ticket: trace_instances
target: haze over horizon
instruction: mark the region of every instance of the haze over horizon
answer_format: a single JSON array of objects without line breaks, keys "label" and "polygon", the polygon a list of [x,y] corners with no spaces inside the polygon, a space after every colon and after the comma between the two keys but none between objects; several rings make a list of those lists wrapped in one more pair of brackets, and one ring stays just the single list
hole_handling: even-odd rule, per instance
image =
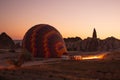
[{"label": "haze over horizon", "polygon": [[37,24],[42,24],[40,23],[48,24],[55,27],[62,35],[64,37],[75,37],[77,36],[82,38],[82,39],[93,36],[92,35],[93,29],[95,28],[97,32],[98,38],[99,38],[103,39],[108,37],[113,36],[119,39],[120,39],[120,0],[0,0],[0,33],[5,32],[10,35],[13,39],[22,39],[27,30],[31,28],[33,26]]}]

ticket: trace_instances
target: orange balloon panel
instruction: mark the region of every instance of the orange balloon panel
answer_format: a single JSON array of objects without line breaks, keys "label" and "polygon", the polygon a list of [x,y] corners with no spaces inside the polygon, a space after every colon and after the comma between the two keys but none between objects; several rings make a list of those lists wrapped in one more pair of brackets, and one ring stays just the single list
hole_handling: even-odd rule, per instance
[{"label": "orange balloon panel", "polygon": [[23,48],[27,50],[32,53],[33,56],[36,57],[43,57],[47,58],[54,57],[61,57],[62,55],[63,54],[67,52],[67,50],[63,39],[60,33],[53,27],[49,25],[45,24],[38,24],[40,25],[36,25],[28,30],[25,35],[23,41]]}]

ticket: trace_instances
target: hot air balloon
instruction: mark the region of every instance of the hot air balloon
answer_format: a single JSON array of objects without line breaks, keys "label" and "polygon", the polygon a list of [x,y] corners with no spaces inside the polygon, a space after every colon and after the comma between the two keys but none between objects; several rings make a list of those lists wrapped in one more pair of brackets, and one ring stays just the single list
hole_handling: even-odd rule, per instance
[{"label": "hot air balloon", "polygon": [[49,25],[45,24],[38,24],[40,25],[36,25],[29,29],[26,33],[23,39],[22,45],[23,43],[23,49],[24,49],[30,52],[34,58],[35,57],[49,58],[53,58],[60,57],[65,53],[67,53],[67,50],[63,39],[61,35],[58,30],[57,30],[53,27]]}]

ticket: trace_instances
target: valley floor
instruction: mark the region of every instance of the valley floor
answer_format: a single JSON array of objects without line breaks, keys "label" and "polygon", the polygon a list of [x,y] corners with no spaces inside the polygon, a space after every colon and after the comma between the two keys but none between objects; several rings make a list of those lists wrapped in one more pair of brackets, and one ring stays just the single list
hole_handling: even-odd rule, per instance
[{"label": "valley floor", "polygon": [[109,61],[101,61],[103,60],[97,61],[92,60],[90,61],[74,61],[70,60],[64,61],[65,60],[60,60],[58,61],[53,61],[43,64],[31,66],[25,66],[20,68],[12,69],[4,69],[0,71],[0,78],[1,78],[0,80],[120,80],[120,62],[119,60]]},{"label": "valley floor", "polygon": [[[6,64],[6,60],[12,58],[17,58],[17,57],[20,52],[19,53],[15,53],[1,52],[0,55],[0,80],[120,80],[120,59],[115,59],[101,60],[81,60],[77,61],[73,60],[63,60],[59,58],[60,59],[36,59],[34,63],[34,60],[32,64],[32,62],[27,62],[20,67],[18,68],[9,68],[11,69],[6,68],[2,68],[2,66],[9,66],[4,64]],[[115,57],[118,56],[118,58],[120,57],[118,51],[117,54],[112,54],[112,56],[114,55]],[[38,65],[35,65],[36,64]]]}]

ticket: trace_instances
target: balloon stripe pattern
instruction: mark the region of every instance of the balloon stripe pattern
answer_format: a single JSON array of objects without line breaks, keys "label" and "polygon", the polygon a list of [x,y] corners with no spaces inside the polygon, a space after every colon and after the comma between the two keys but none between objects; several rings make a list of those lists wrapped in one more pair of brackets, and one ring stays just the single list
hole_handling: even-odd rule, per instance
[{"label": "balloon stripe pattern", "polygon": [[34,57],[50,58],[60,57],[65,53],[67,53],[67,50],[63,39],[60,33],[53,27],[49,25],[45,24],[38,24],[40,25],[36,25],[29,29],[26,33],[23,39],[22,45],[23,43],[23,49],[24,49],[30,52],[33,56]]}]

